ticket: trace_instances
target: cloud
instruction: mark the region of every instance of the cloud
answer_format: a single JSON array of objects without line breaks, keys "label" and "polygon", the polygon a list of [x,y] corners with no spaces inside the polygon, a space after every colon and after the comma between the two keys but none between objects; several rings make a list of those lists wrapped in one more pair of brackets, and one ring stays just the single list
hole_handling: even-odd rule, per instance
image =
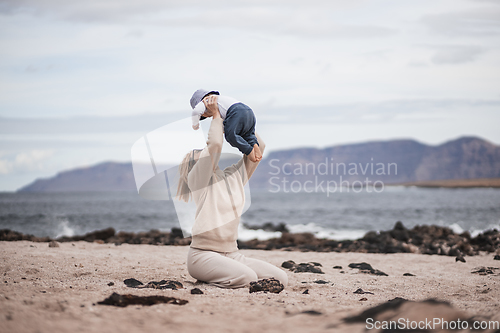
[{"label": "cloud", "polygon": [[10,156],[4,153],[0,154],[0,174],[9,174],[13,172],[40,171],[44,169],[44,161],[48,159],[53,156],[54,152],[53,150],[31,150],[12,155]]},{"label": "cloud", "polygon": [[466,36],[470,37],[485,36],[490,36],[494,37],[500,35],[500,7],[495,7],[489,6],[475,8],[464,11],[437,14],[424,16],[421,20],[432,32],[445,35],[452,37],[461,37]]},{"label": "cloud", "polygon": [[[287,1],[286,5],[281,1],[241,1],[237,2],[225,0],[212,1],[209,6],[202,0],[180,1],[165,1],[153,0],[135,1],[113,0],[91,1],[25,0],[5,0],[0,3],[0,13],[7,15],[24,14],[36,16],[45,16],[71,22],[78,22],[154,26],[214,29],[221,28],[289,35],[310,38],[370,38],[394,35],[397,31],[391,28],[372,24],[350,24],[340,23],[338,18],[334,19],[332,14],[337,14],[367,1],[359,0],[350,2],[345,0],[327,1],[314,1],[314,5],[300,1]],[[128,36],[141,37],[143,33],[135,30]]]},{"label": "cloud", "polygon": [[432,62],[436,64],[457,64],[471,62],[477,59],[479,55],[480,55],[486,51],[483,48],[478,46],[438,46],[435,54],[431,59]]}]

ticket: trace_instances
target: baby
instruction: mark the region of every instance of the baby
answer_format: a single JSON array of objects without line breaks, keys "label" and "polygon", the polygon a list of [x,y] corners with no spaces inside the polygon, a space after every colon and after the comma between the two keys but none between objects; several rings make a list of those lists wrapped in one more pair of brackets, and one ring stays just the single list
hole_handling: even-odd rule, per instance
[{"label": "baby", "polygon": [[192,114],[192,125],[195,130],[199,130],[199,121],[206,118],[205,113],[207,111],[203,99],[210,95],[218,95],[217,99],[218,109],[223,121],[225,139],[231,146],[235,147],[249,158],[253,162],[257,162],[261,160],[262,156],[255,133],[256,118],[251,108],[237,100],[228,96],[220,95],[218,91],[211,91],[200,89],[193,94],[190,102],[193,109]]}]

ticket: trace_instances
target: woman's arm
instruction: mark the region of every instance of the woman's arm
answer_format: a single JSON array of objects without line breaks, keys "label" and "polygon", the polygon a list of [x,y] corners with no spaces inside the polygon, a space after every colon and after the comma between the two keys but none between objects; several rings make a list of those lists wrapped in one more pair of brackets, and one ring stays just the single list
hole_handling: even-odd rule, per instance
[{"label": "woman's arm", "polygon": [[[243,185],[245,185],[251,177],[256,169],[260,161],[256,162],[252,162],[245,154],[238,162],[226,168],[224,172],[229,175],[237,171],[240,172],[243,181]],[[255,132],[259,145],[259,147],[263,155],[263,153],[265,148],[265,144],[261,137]]]},{"label": "woman's arm", "polygon": [[[250,179],[257,167],[260,162],[261,161],[256,162],[252,162],[248,157],[247,155],[244,155],[243,160],[244,162],[247,175],[247,182]],[[261,137],[256,132],[255,134],[258,141],[260,150],[263,156],[265,148],[265,144]]]},{"label": "woman's arm", "polygon": [[218,165],[221,153],[223,141],[223,121],[217,111],[218,116],[214,115],[208,134],[207,147],[204,148],[200,155],[198,160],[193,167],[188,176],[188,184],[192,192],[207,187],[214,172]]}]

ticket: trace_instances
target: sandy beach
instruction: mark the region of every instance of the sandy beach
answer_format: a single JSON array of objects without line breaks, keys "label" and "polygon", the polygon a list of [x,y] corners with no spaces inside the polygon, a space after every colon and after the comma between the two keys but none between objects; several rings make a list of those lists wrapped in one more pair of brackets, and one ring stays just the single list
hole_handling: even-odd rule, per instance
[{"label": "sandy beach", "polygon": [[[433,298],[449,302],[453,308],[471,317],[500,320],[500,270],[493,269],[493,274],[481,275],[471,273],[478,267],[500,267],[500,261],[493,260],[494,254],[488,253],[465,257],[466,263],[456,262],[454,257],[403,253],[387,254],[245,250],[240,250],[245,256],[265,260],[287,271],[290,284],[279,294],[262,292],[250,293],[248,288],[226,289],[199,283],[189,275],[186,265],[188,246],[122,245],[91,243],[82,241],[62,243],[57,247],[49,247],[48,243],[17,241],[13,242],[0,242],[0,272],[2,277],[0,293],[0,332],[272,332],[300,332],[365,331],[365,323],[347,324],[342,319],[397,297],[417,301]],[[187,300],[188,304],[158,304],[150,306],[135,305],[120,307],[97,304],[114,293],[146,296],[161,295]],[[143,282],[166,280],[180,281],[185,288],[177,290],[128,288],[123,281],[128,278],[134,278]],[[286,260],[292,260],[296,263],[318,262],[324,274],[295,273],[280,266]],[[376,269],[385,272],[388,276],[366,274],[347,266],[351,263],[367,262]],[[202,290],[203,294],[191,294],[190,290],[196,287]],[[359,288],[368,293],[364,294],[353,293]],[[319,280],[328,281],[323,284],[313,282]],[[408,272],[415,276],[403,276]]]}]

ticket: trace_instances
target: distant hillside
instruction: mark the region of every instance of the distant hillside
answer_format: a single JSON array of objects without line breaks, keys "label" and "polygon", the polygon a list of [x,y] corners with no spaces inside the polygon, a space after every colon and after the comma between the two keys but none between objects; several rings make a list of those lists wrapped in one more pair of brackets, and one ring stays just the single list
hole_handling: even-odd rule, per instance
[{"label": "distant hillside", "polygon": [[[411,183],[426,181],[460,179],[500,178],[500,147],[480,138],[474,137],[464,137],[436,146],[429,146],[413,140],[401,140],[379,141],[335,146],[322,149],[312,148],[301,148],[271,152],[267,158],[262,161],[251,180],[251,187],[277,189],[279,184],[295,182],[296,187],[310,181],[309,188],[314,187],[314,182],[329,181],[347,181],[351,184],[357,180],[362,182],[368,179],[372,182],[380,181],[386,184]],[[19,191],[107,191],[111,190],[126,191],[136,190],[131,163],[118,163],[106,162],[87,168],[83,168],[62,172],[52,178],[37,180]]]},{"label": "distant hillside", "polygon": [[500,147],[480,138],[474,137],[463,137],[434,147],[411,140],[401,140],[381,141],[335,146],[322,149],[306,148],[272,152],[261,165],[252,180],[254,185],[260,187],[277,188],[275,184],[285,179],[290,182],[296,180],[303,184],[309,180],[334,180],[338,182],[347,180],[351,183],[357,180],[362,181],[368,177],[372,182],[378,180],[388,184],[404,183],[435,180],[487,178],[500,178]]},{"label": "distant hillside", "polygon": [[52,178],[38,179],[32,183],[18,190],[21,192],[52,192],[83,191],[136,191],[133,171],[131,163],[104,162],[91,167],[79,168],[61,172]]}]

